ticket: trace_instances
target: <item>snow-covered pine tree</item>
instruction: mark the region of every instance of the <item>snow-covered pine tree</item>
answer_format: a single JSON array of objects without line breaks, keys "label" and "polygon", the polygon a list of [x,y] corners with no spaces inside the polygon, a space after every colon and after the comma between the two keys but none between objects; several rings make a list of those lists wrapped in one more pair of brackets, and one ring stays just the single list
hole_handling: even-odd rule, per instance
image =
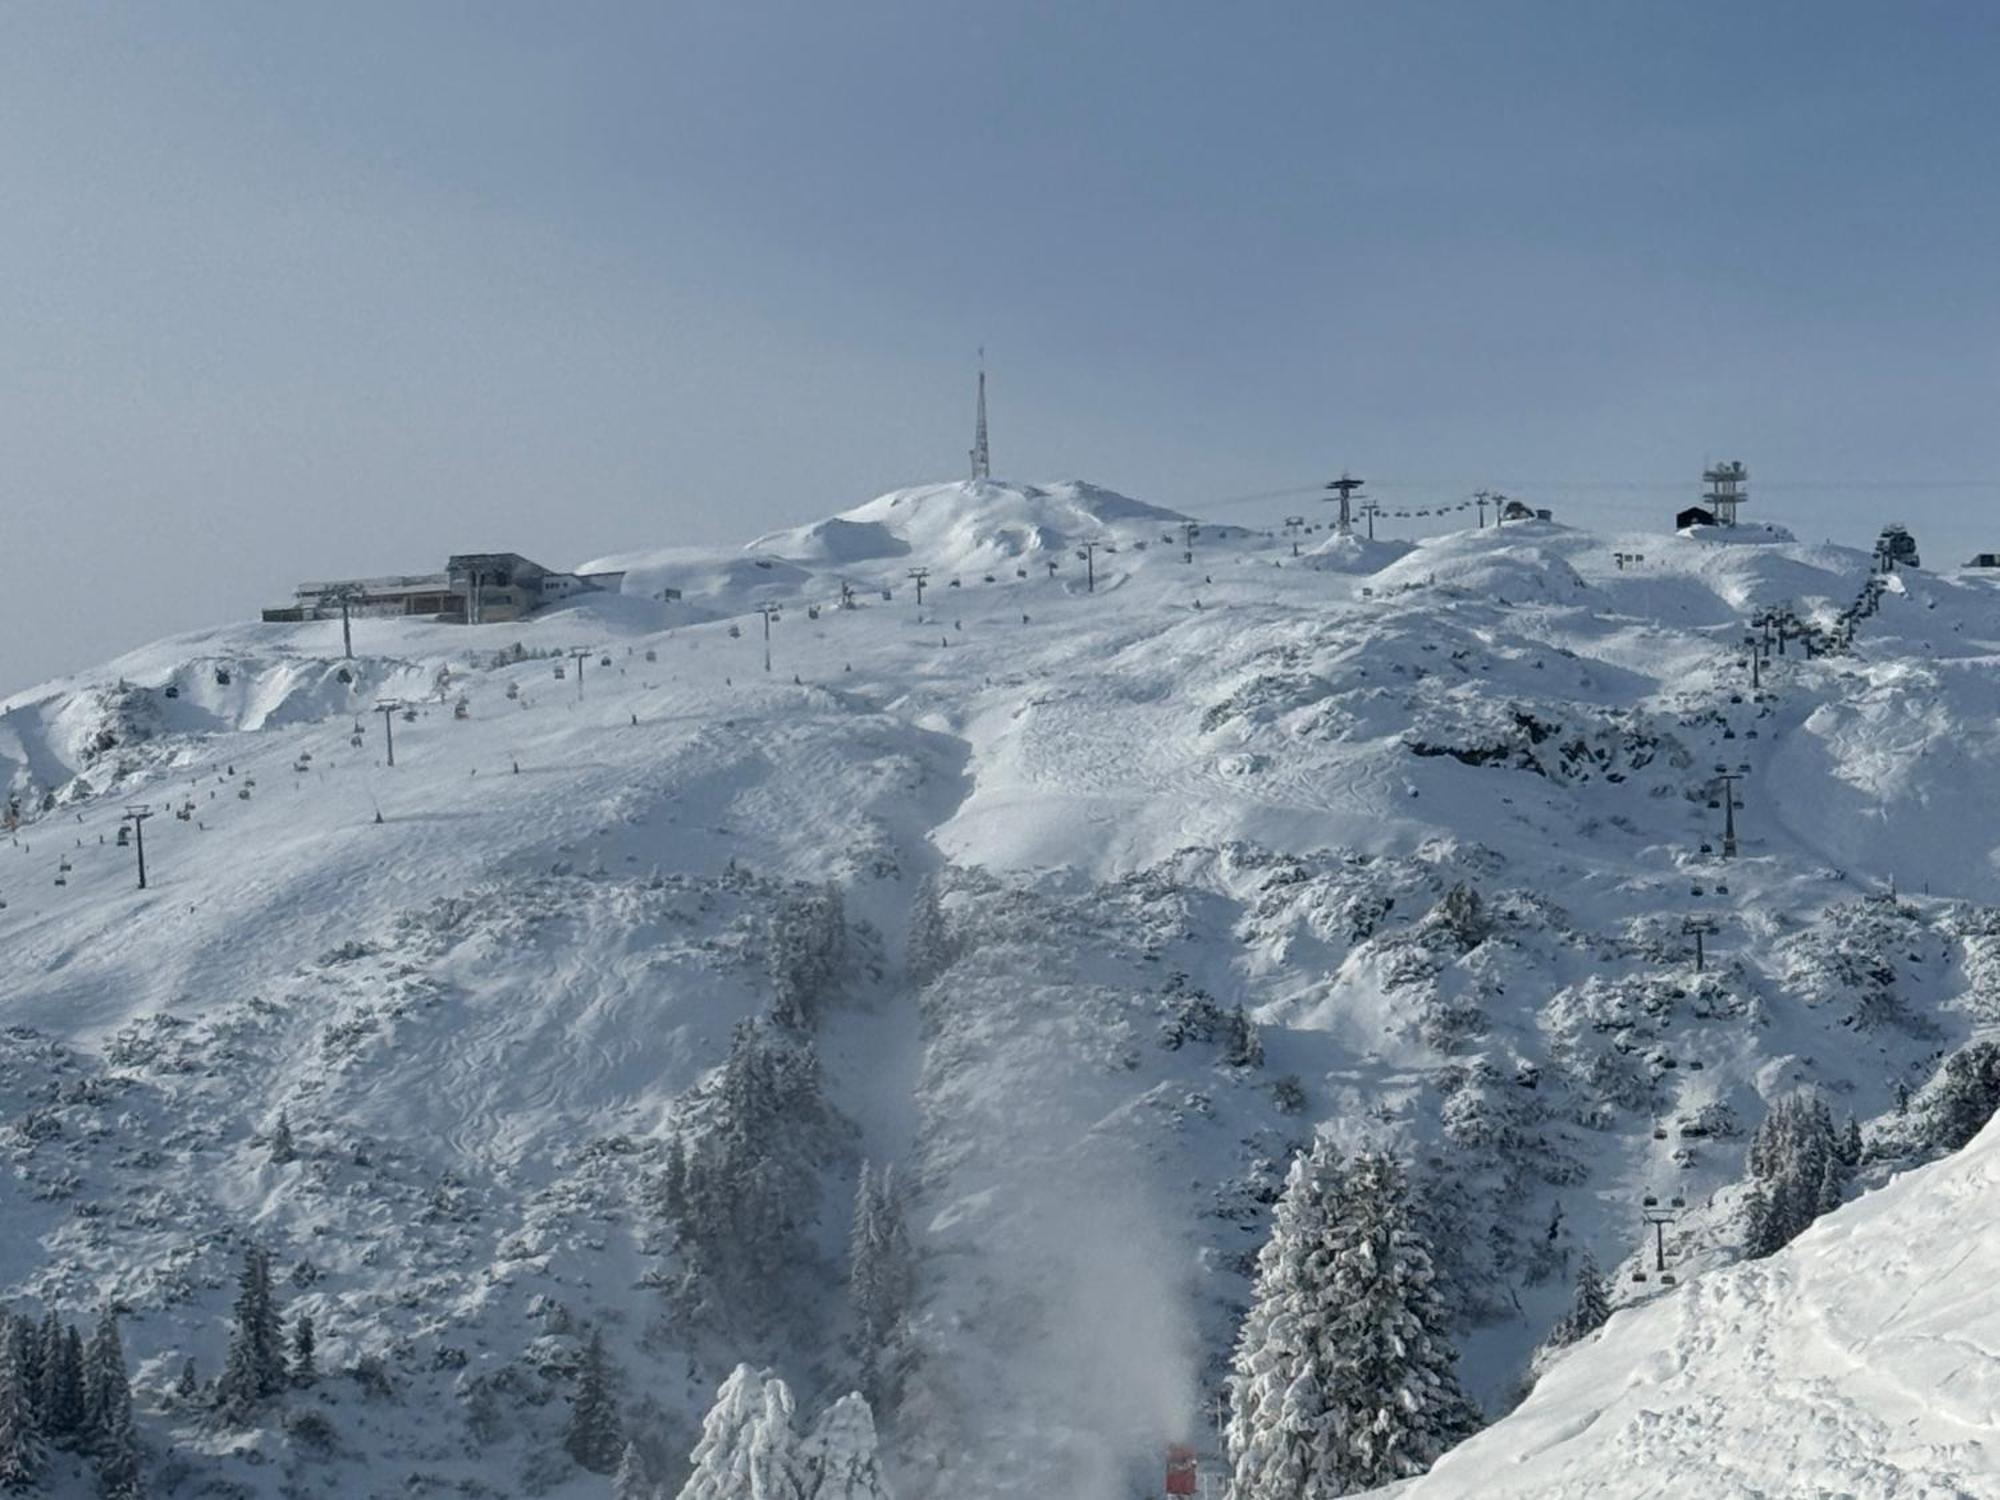
[{"label": "snow-covered pine tree", "polygon": [[1558,1322],[1551,1338],[1551,1343],[1561,1346],[1574,1343],[1594,1332],[1608,1320],[1611,1311],[1607,1286],[1593,1257],[1586,1248],[1579,1262],[1572,1306]]},{"label": "snow-covered pine tree", "polygon": [[1490,935],[1492,928],[1482,900],[1477,891],[1467,883],[1461,882],[1454,885],[1436,905],[1426,919],[1426,925],[1440,929],[1447,934],[1461,951],[1468,952],[1479,945]]},{"label": "snow-covered pine tree", "polygon": [[858,1392],[843,1397],[826,1410],[800,1447],[806,1500],[894,1500],[878,1461],[876,1430],[868,1401]]},{"label": "snow-covered pine tree", "polygon": [[1222,1061],[1226,1066],[1255,1068],[1263,1066],[1264,1056],[1263,1043],[1257,1026],[1239,1001],[1225,1019],[1223,1029]]},{"label": "snow-covered pine tree", "polygon": [[846,926],[843,897],[838,885],[832,883],[808,896],[792,897],[781,903],[772,923],[768,939],[767,958],[773,990],[773,1018],[790,1030],[809,1031],[816,1025],[845,958]]},{"label": "snow-covered pine tree", "polygon": [[86,1437],[88,1402],[85,1351],[81,1334],[76,1325],[70,1324],[64,1330],[60,1374],[60,1391],[58,1396],[62,1439],[67,1445],[80,1442]]},{"label": "snow-covered pine tree", "polygon": [[46,1449],[20,1355],[20,1345],[13,1336],[15,1320],[11,1315],[0,1313],[0,1488],[17,1491],[26,1489],[37,1483],[46,1462]]},{"label": "snow-covered pine tree", "polygon": [[17,1347],[17,1358],[20,1377],[34,1407],[38,1424],[47,1437],[46,1425],[39,1403],[41,1391],[42,1344],[40,1327],[27,1316],[11,1319],[11,1336]]},{"label": "snow-covered pine tree", "polygon": [[786,1382],[772,1375],[764,1381],[761,1413],[748,1432],[747,1470],[749,1481],[748,1493],[756,1500],[805,1500],[806,1492],[798,1437],[793,1426],[794,1402]]},{"label": "snow-covered pine tree", "polygon": [[54,1308],[46,1310],[42,1321],[37,1330],[36,1384],[33,1394],[33,1402],[41,1429],[49,1441],[58,1441],[63,1435],[65,1422],[74,1422],[62,1411],[65,1340],[63,1326]]},{"label": "snow-covered pine tree", "polygon": [[125,1358],[115,1312],[108,1305],[101,1313],[85,1354],[84,1377],[87,1442],[99,1451],[120,1427],[131,1427],[131,1396]]},{"label": "snow-covered pine tree", "polygon": [[817,1168],[824,1154],[831,1120],[820,1095],[817,1059],[809,1041],[772,1023],[754,1020],[737,1025],[729,1056],[713,1088],[707,1128],[685,1137],[685,1172],[670,1157],[669,1172],[677,1176],[661,1186],[662,1209],[678,1200],[679,1217],[673,1224],[685,1271],[681,1301],[700,1304],[717,1290],[738,1310],[758,1316],[811,1249],[802,1242],[819,1196]]},{"label": "snow-covered pine tree", "polygon": [[1948,1057],[1925,1103],[1924,1130],[1931,1143],[1947,1152],[1957,1150],[1972,1140],[2000,1107],[2000,1044],[1978,1040]]},{"label": "snow-covered pine tree", "polygon": [[702,1435],[691,1455],[692,1471],[677,1500],[804,1500],[797,1440],[791,1425],[793,1402],[783,1379],[741,1363],[724,1382],[703,1424]]},{"label": "snow-covered pine tree", "polygon": [[139,1500],[143,1493],[140,1475],[140,1451],[130,1402],[127,1398],[98,1439],[96,1468],[99,1490],[103,1500]]},{"label": "snow-covered pine tree", "polygon": [[627,1441],[611,1482],[611,1500],[657,1500],[659,1491],[637,1443]]},{"label": "snow-covered pine tree", "polygon": [[1747,1162],[1761,1191],[1746,1201],[1746,1252],[1754,1257],[1768,1254],[1790,1242],[1830,1204],[1837,1204],[1848,1173],[1841,1159],[1841,1137],[1823,1100],[1802,1092],[1777,1101],[1754,1133]]},{"label": "snow-covered pine tree", "polygon": [[1850,1171],[1860,1166],[1864,1153],[1864,1142],[1860,1124],[1857,1118],[1850,1112],[1836,1144],[1836,1154],[1842,1166]]},{"label": "snow-covered pine tree", "polygon": [[624,1444],[608,1360],[600,1331],[593,1329],[585,1345],[564,1440],[565,1451],[582,1467],[596,1473],[612,1473],[619,1461]]},{"label": "snow-covered pine tree", "polygon": [[248,1422],[261,1402],[284,1388],[286,1377],[282,1332],[273,1296],[269,1256],[254,1244],[245,1251],[224,1371],[218,1383],[218,1402],[232,1421]]},{"label": "snow-covered pine tree", "polygon": [[1461,1388],[1455,1372],[1456,1357],[1436,1285],[1430,1249],[1417,1227],[1403,1168],[1385,1152],[1364,1152],[1347,1165],[1341,1212],[1331,1224],[1329,1265],[1336,1318],[1329,1332],[1335,1356],[1327,1369],[1328,1395],[1336,1415],[1337,1479],[1350,1490],[1368,1489],[1422,1473],[1478,1425],[1478,1413]]},{"label": "snow-covered pine tree", "polygon": [[174,1388],[175,1397],[184,1402],[191,1402],[198,1397],[201,1389],[197,1361],[191,1356],[184,1360]]},{"label": "snow-covered pine tree", "polygon": [[1760,1258],[1774,1253],[1787,1242],[1781,1217],[1774,1209],[1770,1193],[1759,1183],[1753,1183],[1743,1202],[1743,1250],[1747,1258]]},{"label": "snow-covered pine tree", "polygon": [[896,1399],[908,1370],[907,1322],[915,1295],[915,1262],[898,1182],[890,1167],[877,1173],[864,1162],[855,1202],[854,1220],[849,1243],[849,1290],[856,1323],[855,1350],[861,1392],[874,1406],[886,1408]]},{"label": "snow-covered pine tree", "polygon": [[1332,1140],[1323,1136],[1292,1162],[1269,1237],[1259,1253],[1252,1305],[1238,1338],[1228,1383],[1230,1411],[1224,1435],[1233,1500],[1305,1500],[1339,1491],[1328,1488],[1336,1476],[1331,1430],[1335,1419],[1326,1405],[1320,1353],[1335,1317],[1329,1249],[1332,1217],[1339,1211],[1340,1159]]},{"label": "snow-covered pine tree", "polygon": [[301,1313],[295,1321],[291,1339],[291,1354],[289,1375],[292,1385],[308,1388],[317,1381],[316,1354],[317,1341],[314,1322],[309,1314]]},{"label": "snow-covered pine tree", "polygon": [[905,967],[911,983],[919,987],[929,984],[945,972],[958,956],[954,938],[943,910],[939,880],[934,874],[920,882],[912,903],[905,954]]},{"label": "snow-covered pine tree", "polygon": [[269,1159],[273,1164],[284,1165],[297,1159],[297,1151],[287,1112],[282,1108],[272,1131],[269,1144]]},{"label": "snow-covered pine tree", "polygon": [[1846,1178],[1846,1171],[1836,1160],[1830,1159],[1825,1165],[1816,1192],[1814,1207],[1815,1218],[1839,1208],[1843,1200],[1843,1188]]}]

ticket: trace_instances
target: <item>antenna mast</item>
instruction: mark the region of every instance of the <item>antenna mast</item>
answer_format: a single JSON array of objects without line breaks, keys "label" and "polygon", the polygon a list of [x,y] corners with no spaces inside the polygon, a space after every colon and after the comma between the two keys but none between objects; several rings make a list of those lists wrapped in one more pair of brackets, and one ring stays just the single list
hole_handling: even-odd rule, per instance
[{"label": "antenna mast", "polygon": [[986,398],[986,379],[983,362],[983,345],[979,352],[980,362],[977,391],[977,411],[974,442],[970,452],[971,479],[975,481],[990,479],[990,463]]}]

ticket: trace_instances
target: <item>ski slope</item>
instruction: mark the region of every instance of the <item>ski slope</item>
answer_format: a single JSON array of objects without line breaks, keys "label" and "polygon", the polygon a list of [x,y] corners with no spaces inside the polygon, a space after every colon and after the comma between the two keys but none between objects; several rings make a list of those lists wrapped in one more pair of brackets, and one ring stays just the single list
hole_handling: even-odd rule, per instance
[{"label": "ski slope", "polygon": [[[216,625],[0,700],[0,783],[25,813],[0,855],[0,1097],[17,1134],[1,1189],[0,1295],[81,1310],[110,1295],[129,1307],[143,1432],[198,1482],[403,1494],[412,1481],[582,1497],[605,1489],[554,1454],[579,1327],[602,1326],[646,1430],[684,1453],[714,1384],[740,1359],[774,1364],[811,1404],[849,1380],[839,1267],[846,1201],[862,1159],[896,1164],[910,1182],[923,1272],[911,1391],[883,1423],[901,1495],[979,1497],[1029,1483],[1087,1500],[1141,1493],[1169,1438],[1199,1439],[1284,1159],[1315,1128],[1428,1163],[1470,1389],[1498,1410],[1567,1297],[1567,1269],[1584,1247],[1610,1266],[1637,1254],[1640,1195],[1682,1193],[1681,1288],[1613,1324],[1693,1340],[1676,1320],[1781,1270],[1727,1271],[1744,1138],[1772,1097],[1808,1084],[1870,1122],[1947,1051],[1999,1021],[2000,831],[1986,815],[2000,741],[2000,595],[1981,577],[1900,574],[1846,656],[1776,659],[1753,691],[1740,645],[1748,616],[1776,604],[1828,622],[1863,586],[1865,552],[1786,536],[1606,535],[1538,521],[1377,543],[1202,524],[1189,545],[1181,517],[1089,485],[976,483],[911,488],[736,549],[636,551],[588,565],[626,571],[625,592],[504,626],[358,620],[350,665],[336,623]],[[673,1269],[647,1187],[744,1019],[767,1005],[766,931],[786,893],[832,880],[844,891],[852,957],[816,1045],[835,1111],[793,1327],[671,1328],[657,1288]],[[307,1454],[278,1431],[216,1435],[167,1392],[184,1356],[218,1367],[234,1257],[251,1236],[272,1246],[334,1369],[377,1360],[393,1372],[393,1401],[322,1389],[340,1451]],[[910,905],[925,878],[939,881],[963,956],[927,988],[902,968]],[[1873,1353],[1797,1442],[1863,1443]],[[1256,1016],[1265,1063],[1230,1067],[1202,1033],[1202,997]],[[1455,884],[1481,895],[1492,930],[1465,949],[1428,916]],[[1719,863],[1715,769],[1739,773],[1741,857]],[[116,830],[131,802],[148,803],[146,891]],[[262,1142],[282,1108],[304,1159],[274,1167]],[[1550,1372],[1524,1419],[1577,1367],[1614,1356],[1605,1339]],[[1717,918],[1702,977],[1681,923]],[[1969,1493],[2000,1484],[1974,1455],[1958,1459]],[[1941,1357],[1919,1319],[1910,1359]]]},{"label": "ski slope", "polygon": [[1990,1293],[1996,1273],[1995,1203],[2000,1199],[2000,1128],[1992,1128],[1954,1158],[1913,1172],[1818,1223],[1777,1256],[1711,1273],[1643,1308],[1623,1313],[1554,1365],[1519,1410],[1448,1455],[1424,1478],[1393,1489],[1402,1500],[1523,1497],[1545,1500],[1680,1496],[1848,1496],[1868,1500],[1982,1496],[1996,1492],[1995,1428],[2000,1419],[2000,1314]]}]

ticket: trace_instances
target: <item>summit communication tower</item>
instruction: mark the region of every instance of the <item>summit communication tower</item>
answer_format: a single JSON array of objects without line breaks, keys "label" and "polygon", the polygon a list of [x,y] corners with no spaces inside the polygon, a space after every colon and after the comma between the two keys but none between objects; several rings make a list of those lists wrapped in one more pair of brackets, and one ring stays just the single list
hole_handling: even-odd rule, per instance
[{"label": "summit communication tower", "polygon": [[1748,500],[1747,490],[1748,470],[1740,460],[1713,465],[1704,471],[1703,478],[1707,488],[1703,497],[1705,505],[1714,516],[1718,525],[1733,526],[1737,524],[1737,507]]},{"label": "summit communication tower", "polygon": [[986,397],[986,376],[983,368],[983,347],[980,351],[980,366],[978,374],[975,437],[970,453],[971,478],[975,481],[990,479],[990,462]]}]

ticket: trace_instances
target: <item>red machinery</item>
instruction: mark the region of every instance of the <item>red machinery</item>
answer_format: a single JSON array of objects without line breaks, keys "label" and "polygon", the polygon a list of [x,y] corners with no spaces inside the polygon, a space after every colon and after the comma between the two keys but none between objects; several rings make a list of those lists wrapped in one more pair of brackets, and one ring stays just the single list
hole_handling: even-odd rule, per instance
[{"label": "red machinery", "polygon": [[1165,1493],[1169,1496],[1195,1496],[1197,1492],[1197,1456],[1194,1447],[1178,1444],[1169,1445],[1167,1457]]}]

